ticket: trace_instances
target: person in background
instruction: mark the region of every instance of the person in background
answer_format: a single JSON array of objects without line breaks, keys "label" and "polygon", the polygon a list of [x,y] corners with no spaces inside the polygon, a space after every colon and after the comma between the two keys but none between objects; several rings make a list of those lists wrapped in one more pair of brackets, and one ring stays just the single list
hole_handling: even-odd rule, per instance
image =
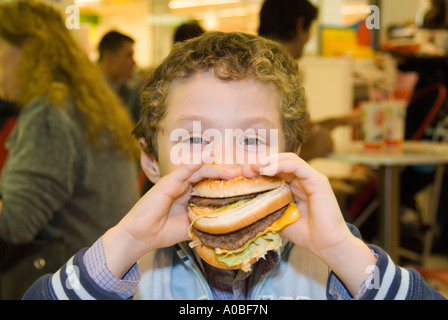
[{"label": "person in background", "polygon": [[310,29],[313,22],[318,18],[318,8],[307,0],[282,0],[278,1],[272,0],[265,0],[260,11],[260,24],[258,30],[259,35],[272,39],[280,43],[291,55],[295,59],[299,59],[302,57],[304,48],[310,37]]},{"label": "person in background", "polygon": [[2,299],[20,298],[31,282],[44,273],[52,272],[69,256],[81,248],[90,244],[109,228],[117,223],[138,199],[136,162],[138,158],[138,146],[131,134],[133,124],[126,109],[101,76],[101,72],[76,43],[66,27],[61,13],[50,5],[37,1],[14,0],[0,3],[0,98],[14,102],[20,111],[17,123],[7,142],[9,154],[0,178],[0,284]]},{"label": "person in background", "polygon": [[[310,30],[313,23],[318,17],[318,8],[307,0],[265,0],[262,5],[259,16],[259,23],[258,34],[281,44],[291,56],[294,59],[300,59],[303,55],[304,48],[310,37]],[[358,126],[360,122],[360,115],[358,111],[354,110],[353,112],[336,117],[328,118],[317,122],[310,120],[306,127],[306,137],[300,151],[300,157],[306,161],[310,161],[317,158],[325,157],[335,150],[332,135],[332,130],[339,126]],[[353,190],[358,189],[353,187],[352,183],[346,179],[332,178],[331,182],[346,219],[350,220],[347,207],[347,201],[353,197]],[[354,179],[358,185],[359,178]]]},{"label": "person in background", "polygon": [[[313,23],[318,18],[318,8],[307,0],[265,0],[262,4],[259,16],[259,21],[258,34],[262,36],[280,43],[294,59],[300,59],[303,55],[304,48],[310,37],[310,29]],[[328,119],[318,122],[309,122],[307,130],[307,137],[300,151],[300,155],[304,160],[309,161],[315,158],[324,157],[333,151],[333,141],[331,135],[331,130],[340,125],[355,125],[359,124],[359,115],[356,111],[355,113],[335,118]]]},{"label": "person in background", "polygon": [[173,42],[175,43],[184,41],[201,35],[205,33],[205,30],[200,26],[199,22],[195,21],[190,21],[192,22],[187,22],[180,25],[176,28],[173,38]]},{"label": "person in background", "polygon": [[429,10],[425,13],[422,27],[429,29],[448,29],[448,16],[447,18],[448,0],[430,0],[431,6]]},{"label": "person in background", "polygon": [[135,97],[137,94],[138,89],[130,83],[134,75],[135,64],[134,57],[134,48],[135,40],[131,37],[115,30],[113,30],[106,33],[99,42],[98,49],[99,56],[98,63],[103,74],[107,82],[120,98],[125,105],[129,107],[129,111],[134,119],[134,121],[137,116],[139,109],[136,105]]},{"label": "person in background", "polygon": [[[446,57],[433,57],[429,56],[424,59],[410,56],[400,59],[399,68],[404,71],[417,72],[419,77],[414,89],[414,94],[411,105],[409,103],[406,119],[405,139],[415,139],[414,134],[420,125],[437,98],[437,91],[430,92],[429,88],[442,85],[448,89],[448,65]],[[402,217],[406,232],[401,232],[405,243],[409,242],[408,249],[422,252],[424,244],[423,240],[427,232],[432,231],[430,226],[425,223],[424,216],[424,208],[417,199],[417,195],[434,182],[436,166],[409,166],[404,169],[401,175],[402,186],[401,191]],[[444,171],[440,193],[432,252],[438,254],[448,255],[448,217],[447,213],[448,205],[448,165]],[[446,33],[448,28],[448,0],[431,0],[429,10],[425,12],[423,22],[421,27],[430,31],[433,35],[439,32]],[[441,107],[419,139],[425,141],[448,142],[448,98],[446,98]],[[422,96],[421,92],[429,92]],[[445,48],[439,48],[446,51]]]}]

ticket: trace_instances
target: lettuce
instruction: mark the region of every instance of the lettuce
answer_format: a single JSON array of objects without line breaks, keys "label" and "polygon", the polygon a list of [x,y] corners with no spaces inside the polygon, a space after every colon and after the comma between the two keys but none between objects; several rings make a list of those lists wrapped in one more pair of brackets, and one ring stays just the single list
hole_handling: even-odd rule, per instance
[{"label": "lettuce", "polygon": [[222,253],[217,253],[215,250],[215,257],[218,262],[224,264],[229,267],[232,267],[241,264],[243,265],[242,270],[245,271],[250,271],[250,260],[254,258],[263,258],[268,251],[273,250],[277,250],[281,248],[282,244],[281,236],[276,232],[269,232],[254,239],[248,241],[248,243],[241,248],[233,251],[225,251]]}]

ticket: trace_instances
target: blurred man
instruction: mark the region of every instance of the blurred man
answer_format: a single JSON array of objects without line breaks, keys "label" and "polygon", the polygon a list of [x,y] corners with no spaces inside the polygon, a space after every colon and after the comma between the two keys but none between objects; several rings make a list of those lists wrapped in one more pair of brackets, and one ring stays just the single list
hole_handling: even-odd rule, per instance
[{"label": "blurred man", "polygon": [[130,103],[132,91],[127,82],[132,78],[134,72],[135,62],[133,57],[134,53],[134,44],[135,42],[131,37],[116,31],[111,31],[104,35],[99,44],[98,50],[99,52],[99,64],[105,78],[112,88],[121,98],[124,104],[129,105]]},{"label": "blurred man", "polygon": [[286,50],[291,54],[294,59],[298,59],[302,56],[304,47],[310,37],[310,28],[314,20],[317,18],[318,10],[314,5],[307,0],[265,0],[260,13],[260,25],[258,31],[259,35],[266,37],[281,43]]},{"label": "blurred man", "polygon": [[201,26],[198,21],[192,21],[181,24],[177,27],[174,34],[173,38],[173,42],[175,43],[184,41],[201,35],[205,33],[205,31]]},{"label": "blurred man", "polygon": [[[303,55],[303,51],[306,44],[310,38],[310,29],[313,23],[318,18],[318,8],[307,0],[265,0],[260,11],[260,17],[258,34],[265,37],[280,43],[291,56],[295,59],[300,59]],[[317,122],[309,122],[307,127],[306,138],[300,149],[300,157],[306,161],[310,161],[317,158],[325,157],[333,152],[334,146],[333,139],[331,134],[333,129],[339,126],[354,125],[359,125],[359,112],[354,112],[348,114],[330,118]],[[344,180],[336,179],[331,179],[332,186],[345,217],[348,220],[346,199],[352,196],[352,190],[357,190]]]},{"label": "blurred man", "polygon": [[[312,23],[316,20],[318,13],[318,9],[311,3],[307,0],[264,0],[260,13],[260,17],[258,33],[262,36],[280,43],[294,59],[298,59],[302,57],[304,48],[310,37],[310,30]],[[309,161],[315,158],[324,157],[333,151],[333,141],[331,135],[331,130],[337,126],[342,125],[350,125],[357,122],[357,116],[345,115],[340,118],[324,120],[318,123],[310,123],[307,132],[307,140],[302,146],[300,155],[304,160]]]}]

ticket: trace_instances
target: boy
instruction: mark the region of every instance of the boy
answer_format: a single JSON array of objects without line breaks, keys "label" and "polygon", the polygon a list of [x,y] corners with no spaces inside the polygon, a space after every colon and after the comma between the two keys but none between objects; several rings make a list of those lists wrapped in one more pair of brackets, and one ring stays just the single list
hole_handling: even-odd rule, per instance
[{"label": "boy", "polygon": [[[118,225],[106,232],[92,247],[77,254],[54,275],[42,278],[31,287],[25,298],[70,299],[89,298],[108,299],[131,299],[138,282],[139,299],[269,299],[289,298],[330,299],[404,299],[443,298],[438,293],[424,283],[418,273],[395,266],[384,251],[376,247],[369,247],[352,234],[343,219],[327,178],[314,170],[297,156],[303,139],[303,125],[308,119],[304,107],[303,90],[296,64],[281,47],[274,42],[243,33],[209,33],[178,45],[150,78],[142,91],[142,115],[134,133],[140,138],[142,169],[155,186],[147,192]],[[193,185],[205,178],[231,179],[239,176],[252,177],[259,175],[280,177],[290,184],[302,217],[281,232],[287,240],[280,252],[272,252],[257,262],[249,272],[216,269],[201,261],[188,246],[188,221],[186,208]],[[229,129],[232,133],[229,139],[216,139],[220,134],[228,138]],[[139,259],[141,264],[142,277],[136,263]],[[255,156],[256,161],[243,161]]]}]

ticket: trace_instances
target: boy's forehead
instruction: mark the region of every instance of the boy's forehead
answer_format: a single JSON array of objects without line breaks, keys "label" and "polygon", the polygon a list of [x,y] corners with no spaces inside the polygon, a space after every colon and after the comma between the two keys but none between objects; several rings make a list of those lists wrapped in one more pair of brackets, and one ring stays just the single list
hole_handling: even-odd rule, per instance
[{"label": "boy's forehead", "polygon": [[217,121],[233,118],[234,120],[247,125],[256,124],[261,124],[273,128],[277,128],[281,117],[280,112],[278,95],[272,86],[255,79],[251,78],[235,81],[226,81],[218,79],[211,70],[206,72],[199,72],[186,79],[178,80],[174,81],[170,87],[170,92],[166,101],[167,107],[167,118],[172,121],[181,122],[185,122],[195,120],[216,119]]},{"label": "boy's forehead", "polygon": [[[194,125],[194,122],[200,122],[203,129],[219,128],[219,126],[215,125],[220,123],[220,119],[216,118],[199,115],[186,115],[182,114],[177,119],[174,124],[174,126],[179,127],[189,127]],[[241,118],[237,115],[235,123],[239,128],[244,129],[250,128],[259,129],[280,129],[278,125],[268,117],[247,117]]]}]

